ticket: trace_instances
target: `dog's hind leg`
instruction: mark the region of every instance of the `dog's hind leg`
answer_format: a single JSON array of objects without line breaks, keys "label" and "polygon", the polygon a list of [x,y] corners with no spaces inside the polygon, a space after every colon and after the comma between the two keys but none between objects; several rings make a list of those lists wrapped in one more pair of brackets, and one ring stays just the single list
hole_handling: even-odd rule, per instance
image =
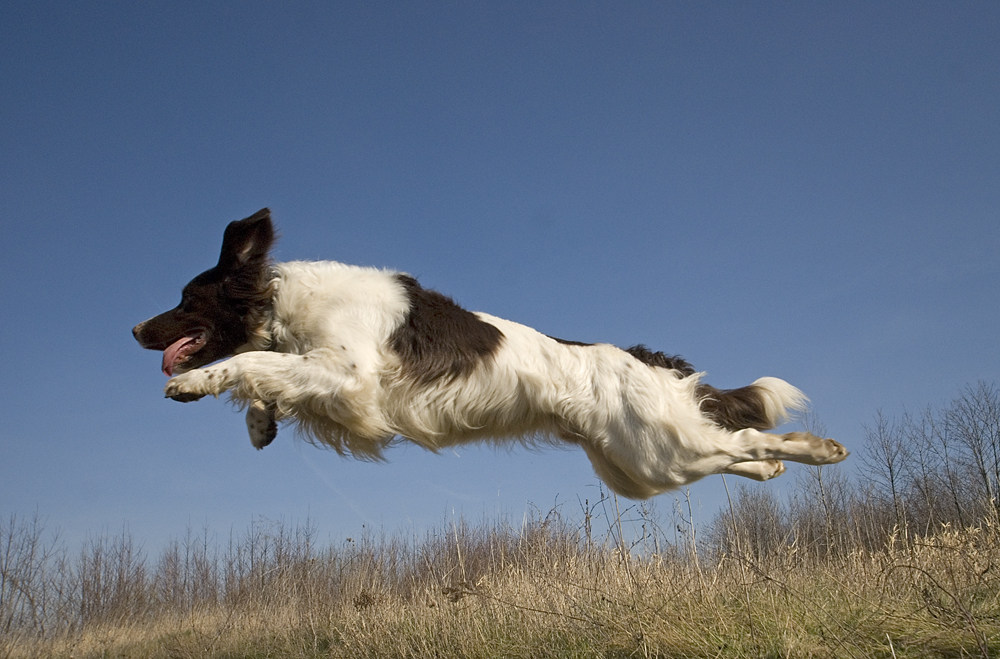
[{"label": "dog's hind leg", "polygon": [[713,439],[711,448],[686,464],[683,470],[684,477],[679,484],[689,483],[712,474],[732,474],[763,481],[780,475],[785,468],[780,461],[784,460],[813,465],[824,465],[840,462],[848,456],[848,451],[836,440],[820,438],[806,432],[793,432],[785,434],[771,434],[752,429],[744,429],[721,436],[716,435]]},{"label": "dog's hind leg", "polygon": [[735,460],[726,468],[730,468],[735,464],[772,460],[788,460],[813,465],[822,465],[840,462],[848,456],[848,452],[843,445],[832,439],[823,439],[806,432],[793,432],[779,435],[766,433],[752,429],[745,429],[731,434],[732,445],[726,449],[726,453]]}]

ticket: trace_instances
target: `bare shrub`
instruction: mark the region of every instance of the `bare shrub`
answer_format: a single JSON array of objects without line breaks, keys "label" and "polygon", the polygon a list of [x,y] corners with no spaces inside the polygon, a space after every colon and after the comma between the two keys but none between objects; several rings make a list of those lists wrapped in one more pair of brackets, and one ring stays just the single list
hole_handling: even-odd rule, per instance
[{"label": "bare shrub", "polygon": [[45,636],[51,632],[60,612],[62,590],[56,580],[61,562],[60,550],[55,540],[46,539],[43,525],[37,515],[28,519],[22,519],[12,514],[9,518],[0,519],[0,637],[13,638],[24,634]]},{"label": "bare shrub", "polygon": [[151,612],[152,601],[144,555],[136,545],[129,532],[125,528],[116,536],[98,536],[90,539],[80,553],[75,579],[78,589],[78,617],[81,625],[104,623],[131,618],[146,618]]}]

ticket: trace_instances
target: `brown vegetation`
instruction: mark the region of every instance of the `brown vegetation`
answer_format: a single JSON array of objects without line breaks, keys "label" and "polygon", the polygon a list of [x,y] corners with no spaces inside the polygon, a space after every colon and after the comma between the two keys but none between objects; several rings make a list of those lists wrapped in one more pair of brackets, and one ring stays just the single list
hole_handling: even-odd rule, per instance
[{"label": "brown vegetation", "polygon": [[735,487],[729,507],[705,525],[696,525],[686,510],[663,515],[647,504],[620,510],[615,498],[582,504],[578,516],[556,509],[522,524],[453,522],[419,540],[371,536],[319,547],[314,526],[254,521],[246,531],[221,543],[210,530],[190,531],[150,561],[126,532],[92,540],[74,555],[48,536],[37,519],[0,519],[0,657],[391,657],[395,656],[668,657],[988,657],[1000,654],[1000,519],[997,502],[1000,467],[1000,399],[994,386],[969,387],[951,406],[894,420],[880,413],[868,428],[862,468],[854,479],[836,468],[802,470],[792,497],[780,501],[767,484]]}]

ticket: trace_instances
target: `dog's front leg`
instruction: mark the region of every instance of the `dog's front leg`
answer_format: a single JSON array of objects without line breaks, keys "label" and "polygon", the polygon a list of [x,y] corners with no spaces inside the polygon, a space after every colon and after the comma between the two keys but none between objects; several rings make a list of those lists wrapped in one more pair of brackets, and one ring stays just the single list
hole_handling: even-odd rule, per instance
[{"label": "dog's front leg", "polygon": [[[168,382],[165,392],[166,396],[181,402],[189,402],[200,399],[206,395],[217,395],[237,386],[243,374],[242,362],[247,360],[231,359],[217,366],[194,370],[177,376]],[[276,436],[277,430],[274,403],[261,400],[251,400],[246,415],[246,423],[251,442],[255,448],[261,449],[271,443]]]},{"label": "dog's front leg", "polygon": [[251,405],[247,423],[260,429],[255,436],[251,428],[251,437],[255,445],[263,445],[273,438],[271,420],[275,417],[317,420],[321,423],[330,422],[358,437],[380,440],[397,433],[380,406],[378,378],[374,368],[363,368],[357,359],[346,351],[320,348],[301,355],[263,351],[241,353],[215,365],[180,374],[168,381],[165,391],[167,397],[183,402],[194,401],[208,395],[218,396],[227,391],[232,399]]},{"label": "dog's front leg", "polygon": [[252,351],[239,354],[214,365],[193,370],[176,376],[169,380],[165,389],[165,396],[181,402],[191,402],[208,395],[217,396],[228,391],[233,399],[249,403],[259,400],[269,404],[281,399],[287,399],[293,407],[312,395],[335,395],[343,389],[357,387],[359,376],[356,364],[348,360],[334,358],[333,350],[318,349],[302,355],[265,351]]}]

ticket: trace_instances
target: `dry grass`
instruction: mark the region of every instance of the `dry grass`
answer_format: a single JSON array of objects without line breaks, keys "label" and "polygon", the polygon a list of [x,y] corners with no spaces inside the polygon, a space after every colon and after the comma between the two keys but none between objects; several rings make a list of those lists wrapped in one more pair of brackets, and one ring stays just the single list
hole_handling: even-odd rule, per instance
[{"label": "dry grass", "polygon": [[313,526],[256,521],[223,543],[209,530],[189,533],[149,561],[127,532],[93,539],[74,555],[48,537],[38,520],[0,519],[0,659],[119,657],[806,657],[1000,657],[1000,407],[1000,387],[980,383],[941,410],[895,421],[879,414],[859,455],[861,475],[852,481],[843,471],[809,468],[801,472],[788,502],[778,501],[769,486],[737,487],[728,507],[705,527],[694,523],[689,500],[664,521],[649,503],[620,510],[616,498],[583,503],[581,520],[570,520],[553,511],[523,524],[453,522],[419,540],[375,536],[319,547]]},{"label": "dry grass", "polygon": [[[453,524],[418,541],[371,537],[334,548],[316,548],[313,529],[255,522],[247,533],[220,547],[205,533],[174,544],[152,566],[134,551],[127,534],[89,544],[75,561],[52,561],[63,573],[34,575],[49,611],[34,602],[35,622],[11,609],[15,562],[6,561],[0,657],[528,657],[857,657],[994,656],[1000,653],[1000,534],[992,524],[965,530],[945,528],[929,537],[890,536],[883,549],[819,558],[791,544],[756,560],[733,551],[698,560],[669,544],[666,552],[622,551],[616,542],[598,543],[552,514],[516,529],[503,524]],[[1,535],[10,540],[27,528],[12,521]],[[18,576],[22,595],[29,589],[23,573]]]}]

